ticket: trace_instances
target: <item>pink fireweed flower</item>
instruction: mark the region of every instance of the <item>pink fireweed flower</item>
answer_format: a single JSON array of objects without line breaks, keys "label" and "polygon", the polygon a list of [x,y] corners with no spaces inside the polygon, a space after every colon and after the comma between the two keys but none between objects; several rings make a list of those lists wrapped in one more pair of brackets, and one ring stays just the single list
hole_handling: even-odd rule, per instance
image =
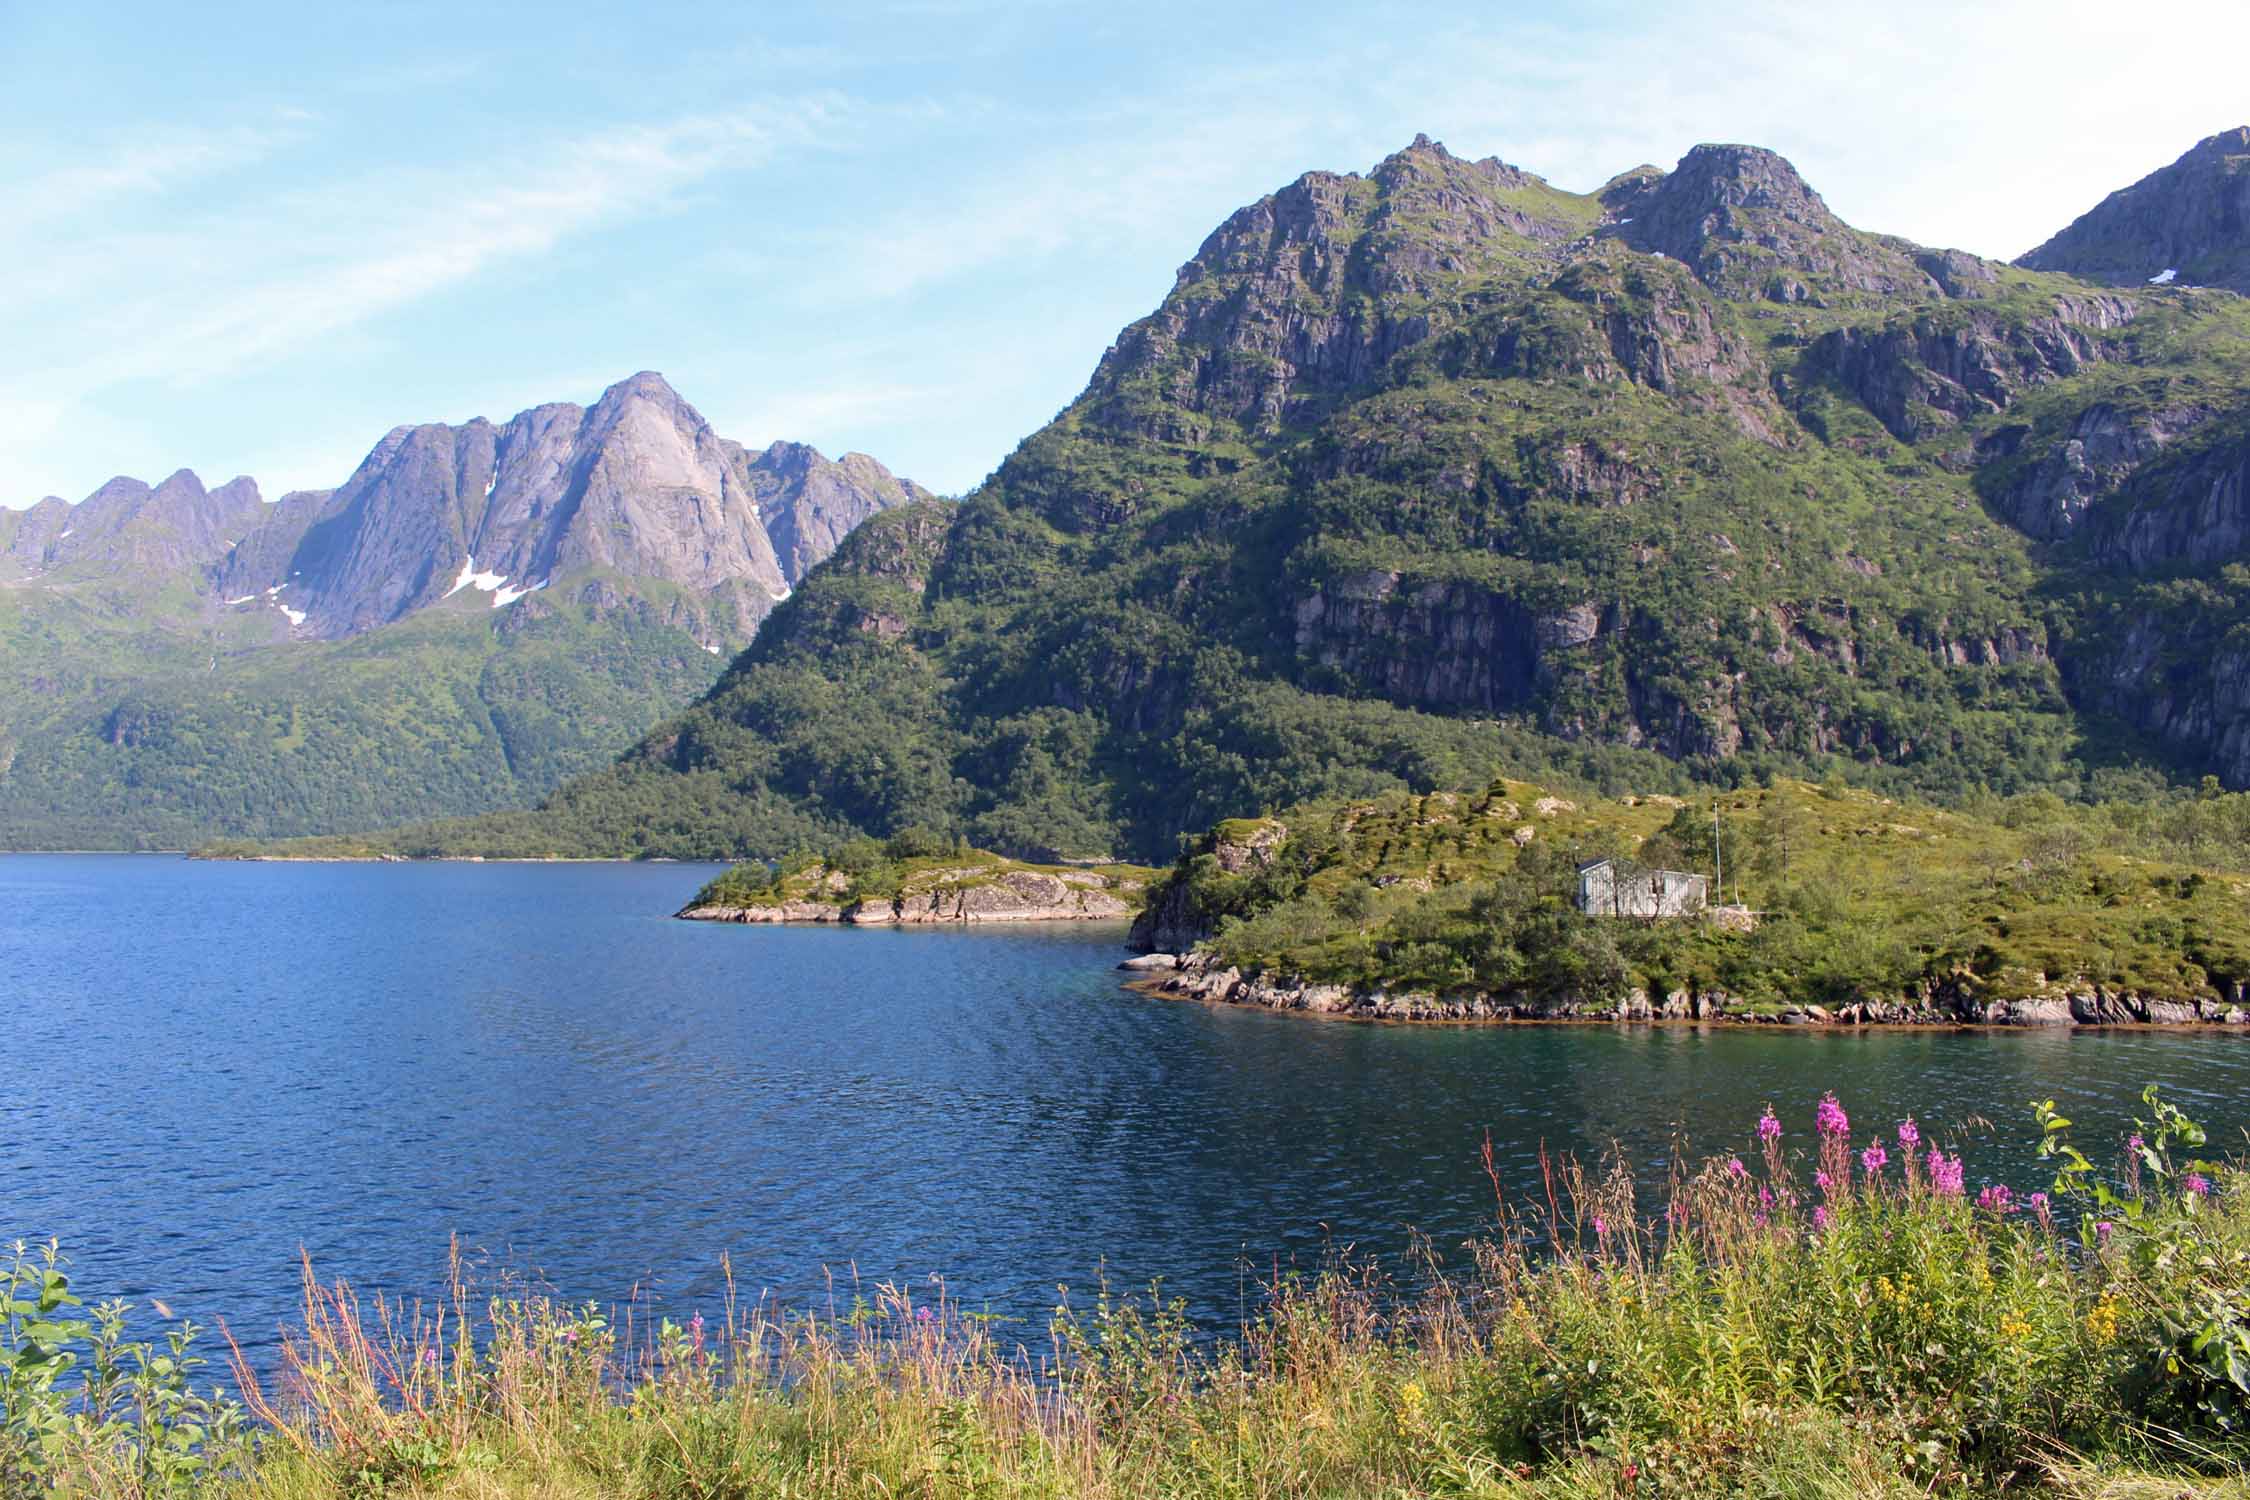
[{"label": "pink fireweed flower", "polygon": [[1729,1158],[1726,1168],[1727,1175],[1736,1178],[1748,1177],[1748,1169],[1739,1157]]},{"label": "pink fireweed flower", "polygon": [[1761,1208],[1770,1208],[1775,1200],[1770,1186],[1761,1184],[1759,1188],[1759,1201]]},{"label": "pink fireweed flower", "polygon": [[1824,1192],[1830,1191],[1833,1186],[1833,1181],[1828,1173],[1824,1170],[1816,1170],[1814,1176],[1815,1186]]},{"label": "pink fireweed flower", "polygon": [[1879,1174],[1887,1164],[1888,1155],[1879,1141],[1871,1144],[1860,1153],[1861,1166],[1871,1175]]},{"label": "pink fireweed flower", "polygon": [[1834,1092],[1830,1091],[1824,1095],[1818,1107],[1816,1123],[1820,1133],[1842,1137],[1849,1134],[1849,1119]]},{"label": "pink fireweed flower", "polygon": [[1915,1121],[1910,1115],[1898,1125],[1897,1138],[1904,1152],[1912,1153],[1920,1143],[1920,1134]]},{"label": "pink fireweed flower", "polygon": [[2094,1226],[2097,1241],[2106,1246],[2112,1233],[2113,1225],[2111,1221],[2097,1221]]},{"label": "pink fireweed flower", "polygon": [[1605,1219],[1597,1214],[1592,1221],[1593,1228],[1597,1238],[1606,1237],[1607,1227]]},{"label": "pink fireweed flower", "polygon": [[1831,1222],[1831,1215],[1826,1205],[1816,1205],[1813,1214],[1813,1224],[1816,1230],[1825,1230]]},{"label": "pink fireweed flower", "polygon": [[1761,1141],[1768,1143],[1777,1142],[1782,1134],[1782,1126],[1769,1104],[1765,1109],[1757,1123],[1757,1133]]},{"label": "pink fireweed flower", "polygon": [[1965,1190],[1964,1179],[1964,1167],[1960,1157],[1946,1155],[1933,1145],[1925,1157],[1925,1165],[1931,1181],[1932,1190],[1941,1196],[1962,1196]]},{"label": "pink fireweed flower", "polygon": [[2208,1179],[2197,1173],[2189,1173],[2183,1181],[2183,1187],[2187,1193],[2199,1197],[2204,1197],[2209,1194],[2211,1185]]},{"label": "pink fireweed flower", "polygon": [[2011,1190],[2004,1184],[1988,1184],[1980,1190],[1976,1200],[1977,1207],[1998,1214],[2009,1214],[2017,1211]]}]

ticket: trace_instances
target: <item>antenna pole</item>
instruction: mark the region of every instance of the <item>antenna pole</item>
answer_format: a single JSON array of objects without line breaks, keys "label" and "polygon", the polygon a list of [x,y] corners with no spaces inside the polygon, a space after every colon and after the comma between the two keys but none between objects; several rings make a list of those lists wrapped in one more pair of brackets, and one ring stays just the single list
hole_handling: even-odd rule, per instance
[{"label": "antenna pole", "polygon": [[1714,858],[1718,904],[1724,905],[1724,883],[1723,850],[1720,831],[1720,813],[1718,800],[1714,797],[1713,806],[1714,840]]}]

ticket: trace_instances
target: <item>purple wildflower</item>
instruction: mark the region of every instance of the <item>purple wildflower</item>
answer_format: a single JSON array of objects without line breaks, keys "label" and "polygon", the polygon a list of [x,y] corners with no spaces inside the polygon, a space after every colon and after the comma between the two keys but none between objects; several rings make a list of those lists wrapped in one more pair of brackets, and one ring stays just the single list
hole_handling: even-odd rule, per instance
[{"label": "purple wildflower", "polygon": [[1598,1214],[1593,1217],[1593,1228],[1597,1238],[1606,1237],[1607,1229],[1606,1220]]},{"label": "purple wildflower", "polygon": [[1817,1127],[1822,1133],[1841,1137],[1849,1134],[1849,1119],[1834,1092],[1830,1091],[1823,1096],[1817,1111]]},{"label": "purple wildflower", "polygon": [[1770,1186],[1761,1184],[1759,1188],[1759,1201],[1761,1208],[1770,1208],[1775,1200]]},{"label": "purple wildflower", "polygon": [[1965,1192],[1963,1163],[1958,1155],[1949,1157],[1933,1145],[1928,1151],[1925,1161],[1933,1191],[1942,1196],[1960,1197]]},{"label": "purple wildflower", "polygon": [[2017,1211],[2011,1190],[2004,1184],[1988,1184],[1979,1191],[1976,1201],[1978,1207],[1997,1214],[2009,1214]]},{"label": "purple wildflower", "polygon": [[1782,1126],[1769,1104],[1757,1122],[1757,1133],[1762,1142],[1770,1143],[1778,1141],[1782,1133]]},{"label": "purple wildflower", "polygon": [[2187,1193],[2199,1197],[2203,1197],[2209,1194],[2211,1185],[2208,1179],[2199,1173],[2189,1173],[2184,1180],[2183,1185]]},{"label": "purple wildflower", "polygon": [[1863,1169],[1872,1175],[1880,1173],[1886,1165],[1888,1160],[1887,1152],[1878,1140],[1872,1143],[1860,1153],[1860,1159]]},{"label": "purple wildflower", "polygon": [[2113,1227],[2112,1221],[2096,1221],[2095,1228],[2097,1241],[2101,1244],[2106,1245],[2110,1238]]},{"label": "purple wildflower", "polygon": [[437,1361],[437,1351],[432,1348],[426,1348],[422,1351],[421,1362],[426,1366],[434,1366]]},{"label": "purple wildflower", "polygon": [[1816,1230],[1824,1230],[1828,1227],[1831,1220],[1830,1212],[1825,1205],[1816,1205],[1813,1214],[1813,1224]]},{"label": "purple wildflower", "polygon": [[1898,1125],[1897,1138],[1903,1152],[1911,1154],[1920,1143],[1920,1132],[1914,1119],[1910,1115]]},{"label": "purple wildflower", "polygon": [[1816,1187],[1825,1192],[1829,1191],[1833,1185],[1832,1179],[1825,1170],[1816,1170],[1814,1177]]},{"label": "purple wildflower", "polygon": [[916,1313],[917,1320],[925,1322],[933,1321],[934,1317],[932,1309],[926,1306],[917,1308]]},{"label": "purple wildflower", "polygon": [[1726,1172],[1731,1177],[1740,1178],[1748,1176],[1748,1170],[1742,1160],[1738,1157],[1733,1157],[1727,1162]]}]

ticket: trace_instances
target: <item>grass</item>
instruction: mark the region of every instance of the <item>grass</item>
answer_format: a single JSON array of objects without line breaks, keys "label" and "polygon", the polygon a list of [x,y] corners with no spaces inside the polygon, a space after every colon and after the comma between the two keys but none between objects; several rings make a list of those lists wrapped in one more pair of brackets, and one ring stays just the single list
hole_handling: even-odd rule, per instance
[{"label": "grass", "polygon": [[[887,1286],[841,1315],[802,1319],[728,1297],[711,1319],[650,1321],[515,1291],[480,1300],[460,1280],[441,1306],[406,1306],[304,1273],[304,1319],[269,1381],[237,1364],[239,1410],[192,1410],[194,1441],[177,1443],[163,1405],[26,1400],[20,1358],[11,1364],[0,1474],[66,1495],[196,1494],[262,1500],[394,1495],[560,1500],[615,1496],[1851,1496],[2023,1492],[2070,1497],[2244,1495],[2250,1362],[2250,1178],[2193,1157],[2202,1133],[2151,1093],[2152,1112],[2119,1174],[2095,1174],[2048,1108],[2041,1115],[2059,1173],[2053,1195],[2018,1201],[1971,1188],[1965,1165],[1900,1122],[1858,1130],[1827,1104],[1805,1150],[1768,1115],[1746,1152],[1675,1173],[1660,1205],[1642,1204],[1623,1164],[1549,1163],[1527,1206],[1497,1200],[1493,1230],[1450,1267],[1433,1257],[1408,1286],[1351,1263],[1270,1284],[1260,1312],[1229,1339],[1199,1342],[1178,1305],[1153,1297],[1060,1302],[1044,1340],[1026,1349],[950,1302]],[[54,1289],[35,1257],[18,1308]],[[192,1466],[151,1466],[150,1453],[193,1453]]]},{"label": "grass", "polygon": [[[1250,823],[1220,822],[1149,896],[1152,910],[1180,914],[1218,963],[1256,974],[1368,989],[1616,1001],[1638,988],[1654,998],[1685,990],[1741,1015],[1806,1004],[1985,1005],[2090,993],[2139,1004],[2202,1005],[2214,1018],[2239,1001],[2250,972],[2250,866],[2241,853],[2250,797],[2215,792],[2150,804],[2071,805],[2051,796],[1968,799],[1950,809],[1843,787],[1776,778],[1768,785],[1681,797],[1561,795],[1535,784],[1498,780],[1479,794],[1401,795],[1308,804],[1265,820],[1267,847],[1226,867],[1229,847],[1248,847]],[[1760,913],[1753,932],[1697,922],[1585,917],[1577,911],[1577,863],[1606,856],[1637,866],[1712,872],[1715,832],[1725,842],[1726,897]]]}]

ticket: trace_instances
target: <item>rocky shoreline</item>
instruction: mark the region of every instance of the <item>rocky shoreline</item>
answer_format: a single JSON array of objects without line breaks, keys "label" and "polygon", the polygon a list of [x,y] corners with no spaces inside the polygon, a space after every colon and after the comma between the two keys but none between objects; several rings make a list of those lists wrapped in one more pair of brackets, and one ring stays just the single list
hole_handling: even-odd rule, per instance
[{"label": "rocky shoreline", "polygon": [[941,883],[907,891],[887,899],[852,901],[791,898],[763,904],[692,903],[674,915],[683,920],[755,924],[930,925],[953,923],[1085,921],[1127,921],[1139,910],[1137,901],[1127,900],[1101,876],[1014,870],[974,883],[955,885]]},{"label": "rocky shoreline", "polygon": [[1740,1009],[1724,992],[1675,991],[1659,999],[1637,989],[1622,1002],[1498,995],[1442,996],[1426,992],[1393,992],[1243,973],[1239,968],[1217,966],[1208,954],[1145,953],[1118,966],[1135,976],[1130,987],[1148,994],[1351,1019],[1453,1023],[1556,1022],[1613,1023],[1684,1021],[1726,1024],[1820,1027],[1933,1027],[2088,1028],[2125,1026],[2250,1027],[2250,995],[2192,1001],[2153,999],[2094,986],[2011,1000],[1989,1000],[1941,987],[1903,1001],[1867,1000],[1834,1007],[1806,1003],[1769,1012]]}]

